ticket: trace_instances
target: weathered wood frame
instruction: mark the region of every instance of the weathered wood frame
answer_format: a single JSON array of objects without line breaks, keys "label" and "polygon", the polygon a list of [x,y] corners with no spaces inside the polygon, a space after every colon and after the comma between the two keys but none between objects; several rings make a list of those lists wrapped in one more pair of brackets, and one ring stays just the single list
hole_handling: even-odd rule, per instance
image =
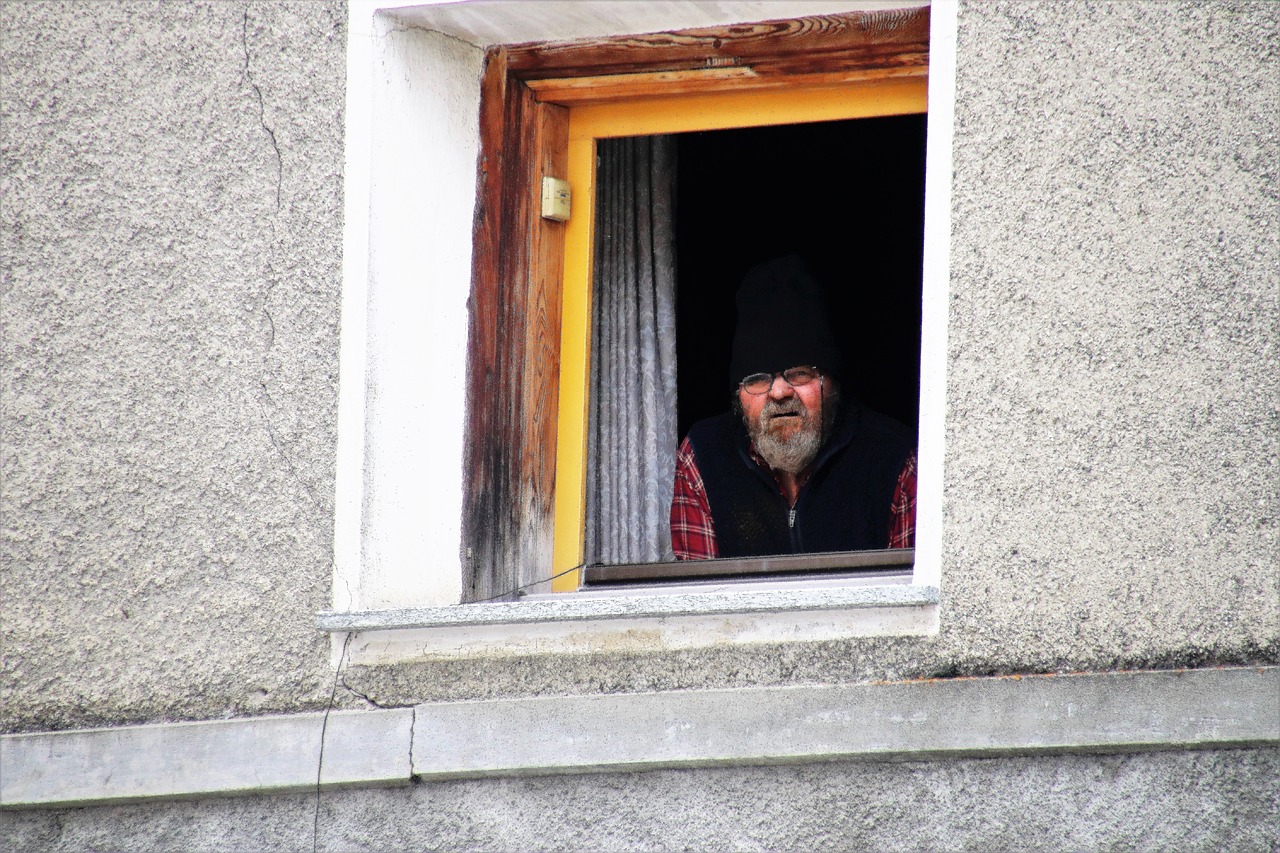
[{"label": "weathered wood frame", "polygon": [[767,89],[834,84],[927,74],[930,11],[923,8],[796,19],[569,43],[541,43],[493,48],[486,56],[480,111],[481,142],[469,317],[466,444],[464,453],[463,596],[467,602],[507,596],[518,587],[547,578],[550,572],[554,525],[556,446],[565,224],[539,218],[540,176],[565,174],[569,106],[752,88]]}]

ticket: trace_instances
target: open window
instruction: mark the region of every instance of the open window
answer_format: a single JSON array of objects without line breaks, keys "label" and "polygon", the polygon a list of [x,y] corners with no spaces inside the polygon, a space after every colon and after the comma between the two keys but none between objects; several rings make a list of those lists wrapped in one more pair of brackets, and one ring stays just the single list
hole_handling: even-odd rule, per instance
[{"label": "open window", "polygon": [[800,257],[820,284],[846,367],[842,389],[865,406],[907,425],[915,447],[918,424],[925,135],[924,113],[597,140],[597,162],[584,559],[585,584],[824,571],[868,567],[910,569],[914,554],[910,549],[851,557],[757,558],[660,565],[671,560],[667,516],[676,443],[696,421],[723,413],[729,406],[728,381],[736,287],[751,267],[786,254]]},{"label": "open window", "polygon": [[[894,212],[895,221],[914,221],[914,227],[889,229],[907,243],[908,284],[882,290],[879,295],[907,306],[892,313],[912,329],[908,346],[918,353],[921,182],[928,46],[928,11],[912,10],[775,22],[569,45],[538,45],[494,50],[488,57],[482,105],[482,157],[472,293],[467,461],[465,595],[474,601],[554,576],[553,589],[577,589],[583,562],[594,216],[592,203],[598,139],[682,134],[686,161],[722,159],[725,152],[794,145],[838,148],[857,136],[868,151],[878,144],[916,164],[902,176],[901,194],[870,193],[880,213],[910,197],[916,206]],[[684,318],[699,316],[694,301],[727,297],[753,259],[741,253],[709,280],[703,298],[687,282],[706,279],[707,258],[694,253],[680,256]],[[807,225],[783,204],[772,214],[787,220],[775,246],[843,226],[829,215],[849,190],[836,189],[813,207]],[[852,167],[833,151],[808,159],[787,178],[837,184],[815,164],[877,180],[899,168],[859,157]],[[569,177],[576,208],[568,224],[540,218],[536,205],[542,176]],[[885,381],[898,400],[879,406],[912,423],[918,374]],[[723,408],[723,370],[705,370],[720,387],[719,394],[699,394],[694,378],[680,398]],[[781,188],[777,175],[742,176],[765,206],[769,183]],[[840,264],[818,241],[806,248],[819,264]],[[711,347],[732,328],[724,324],[713,334],[693,336]],[[683,426],[699,415],[696,402],[678,413]],[[690,188],[685,200],[697,203],[698,194]],[[711,358],[727,360],[727,346]],[[881,260],[860,257],[863,268]],[[699,217],[686,213],[680,228]],[[756,221],[768,226],[768,209]]]}]

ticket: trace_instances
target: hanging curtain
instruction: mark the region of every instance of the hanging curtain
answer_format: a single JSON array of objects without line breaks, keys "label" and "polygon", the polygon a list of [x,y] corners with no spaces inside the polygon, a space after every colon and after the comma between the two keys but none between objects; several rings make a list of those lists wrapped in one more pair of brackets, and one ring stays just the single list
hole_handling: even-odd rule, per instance
[{"label": "hanging curtain", "polygon": [[674,246],[675,137],[656,136],[601,140],[598,147],[590,401],[588,437],[586,555],[588,564],[617,564],[671,559],[669,516],[676,447],[675,261]]}]

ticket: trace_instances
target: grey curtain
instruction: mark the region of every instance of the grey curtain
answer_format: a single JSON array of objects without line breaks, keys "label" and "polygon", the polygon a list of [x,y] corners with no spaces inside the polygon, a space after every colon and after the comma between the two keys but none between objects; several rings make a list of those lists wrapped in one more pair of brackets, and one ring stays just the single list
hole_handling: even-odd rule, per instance
[{"label": "grey curtain", "polygon": [[668,521],[676,447],[675,270],[674,238],[675,138],[656,135],[599,141],[596,190],[597,213],[594,269],[592,353],[588,436],[586,562],[612,564],[672,559]]}]

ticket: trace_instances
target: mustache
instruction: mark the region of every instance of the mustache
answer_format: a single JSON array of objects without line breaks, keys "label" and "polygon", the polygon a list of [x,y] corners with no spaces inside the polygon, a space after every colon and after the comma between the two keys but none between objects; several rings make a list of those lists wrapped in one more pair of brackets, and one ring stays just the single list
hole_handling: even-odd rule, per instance
[{"label": "mustache", "polygon": [[761,419],[766,420],[779,415],[798,415],[806,419],[810,414],[798,398],[791,398],[786,400],[768,400],[761,411]]}]

